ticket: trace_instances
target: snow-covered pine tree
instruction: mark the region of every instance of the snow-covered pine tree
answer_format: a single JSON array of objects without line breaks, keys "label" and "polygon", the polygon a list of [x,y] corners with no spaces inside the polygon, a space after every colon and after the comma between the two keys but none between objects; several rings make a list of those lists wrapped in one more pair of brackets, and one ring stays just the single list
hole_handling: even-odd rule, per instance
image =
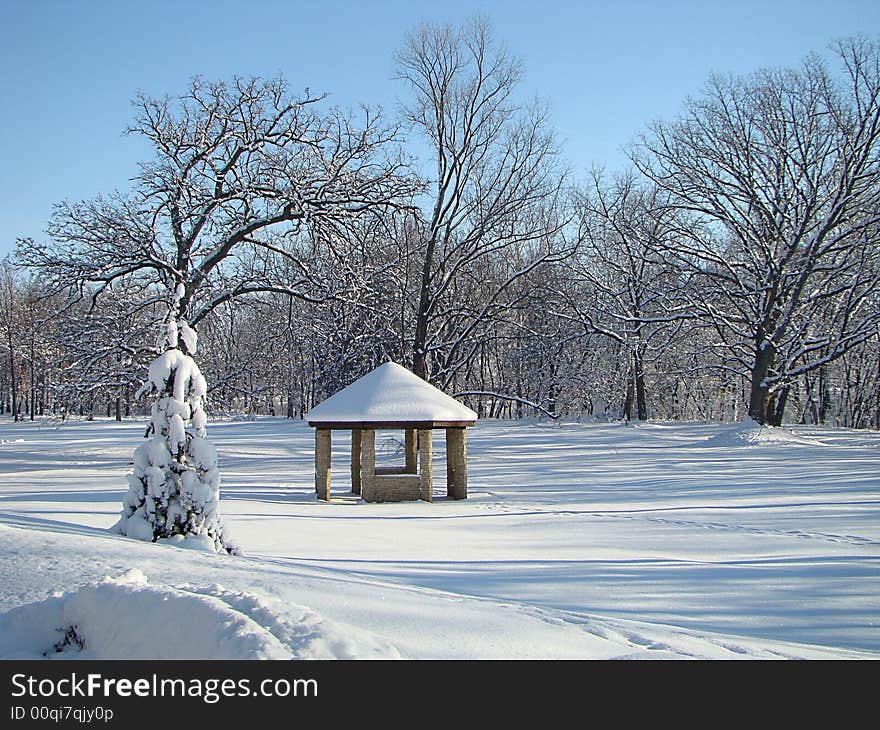
[{"label": "snow-covered pine tree", "polygon": [[156,395],[144,441],[135,451],[133,472],[129,477],[129,489],[124,498],[122,515],[112,530],[129,537],[149,541],[165,538],[178,539],[198,539],[217,552],[238,553],[237,549],[223,526],[219,509],[220,478],[215,447],[206,438],[206,416],[205,412],[206,382],[192,356],[196,353],[197,335],[185,320],[179,319],[179,303],[184,291],[181,284],[175,292],[174,303],[158,344],[159,355],[149,366],[148,377],[137,397],[151,393]]}]

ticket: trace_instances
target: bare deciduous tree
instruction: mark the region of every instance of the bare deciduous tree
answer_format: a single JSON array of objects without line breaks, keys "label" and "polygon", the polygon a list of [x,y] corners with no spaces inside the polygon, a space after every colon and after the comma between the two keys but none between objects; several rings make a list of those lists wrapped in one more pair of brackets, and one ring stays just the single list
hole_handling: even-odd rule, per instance
[{"label": "bare deciduous tree", "polygon": [[[280,291],[302,298],[331,296],[335,284],[316,265],[341,241],[346,242],[359,219],[393,209],[414,185],[389,145],[395,133],[367,108],[360,123],[337,111],[318,112],[319,97],[293,97],[284,81],[235,78],[231,83],[209,83],[197,78],[181,97],[159,99],[138,95],[135,122],[129,131],[151,142],[154,158],[142,164],[130,195],[116,194],[81,203],[59,203],[49,228],[50,244],[21,241],[17,251],[20,262],[39,273],[46,287],[100,300],[119,280],[136,278],[146,282],[148,294],[138,307],[156,301],[167,311],[157,348],[161,354],[151,367],[148,382],[158,396],[147,436],[165,446],[136,451],[136,472],[124,504],[122,526],[128,519],[128,534],[146,539],[194,534],[205,535],[217,549],[232,549],[224,537],[215,504],[219,482],[209,449],[205,447],[202,408],[206,387],[193,360],[196,336],[192,328],[215,307],[232,298],[257,291]],[[289,281],[272,280],[266,259],[283,258],[297,274]]]},{"label": "bare deciduous tree", "polygon": [[799,69],[765,70],[745,78],[712,77],[702,97],[689,101],[681,117],[671,123],[655,123],[632,157],[641,171],[670,197],[670,204],[692,217],[668,257],[704,281],[693,289],[693,302],[714,326],[726,367],[750,380],[749,415],[760,423],[780,424],[791,383],[802,374],[832,361],[874,334],[880,314],[875,297],[880,277],[875,240],[880,224],[880,56],[877,44],[857,39],[834,46],[843,71],[834,76],[817,56],[808,58]]},{"label": "bare deciduous tree", "polygon": [[567,277],[573,280],[567,288],[555,288],[554,297],[559,303],[555,314],[578,323],[587,341],[597,336],[610,339],[621,347],[629,362],[624,414],[628,420],[634,414],[639,421],[648,419],[648,400],[646,390],[646,367],[663,353],[692,314],[681,291],[688,284],[676,269],[664,262],[662,248],[675,246],[676,230],[675,217],[656,188],[640,184],[633,173],[622,174],[609,183],[599,171],[594,171],[590,187],[576,194],[579,215],[581,244],[577,253],[566,262]]},{"label": "bare deciduous tree", "polygon": [[[414,373],[448,386],[457,370],[479,345],[480,327],[504,310],[503,295],[513,282],[545,263],[566,255],[559,243],[564,222],[559,198],[564,181],[553,136],[549,131],[546,110],[537,104],[524,107],[515,99],[521,74],[520,66],[495,39],[488,23],[476,17],[457,29],[447,25],[425,25],[410,33],[396,58],[399,77],[410,86],[414,97],[404,111],[405,119],[426,137],[433,155],[430,190],[413,248],[418,260],[414,289],[412,353]],[[494,281],[485,281],[477,273],[486,260],[517,262]],[[455,291],[470,275],[485,286],[467,292]]]}]

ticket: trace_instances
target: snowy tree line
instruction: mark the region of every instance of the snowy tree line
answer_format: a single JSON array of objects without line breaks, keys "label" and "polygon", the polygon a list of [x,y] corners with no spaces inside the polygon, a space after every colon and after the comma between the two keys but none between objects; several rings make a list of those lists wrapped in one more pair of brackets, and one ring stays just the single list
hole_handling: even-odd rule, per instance
[{"label": "snowy tree line", "polygon": [[547,107],[524,99],[521,65],[495,39],[488,24],[476,19],[460,27],[424,26],[408,35],[394,59],[410,101],[398,119],[366,106],[352,112],[329,108],[321,95],[293,93],[285,79],[196,80],[177,98],[139,96],[130,132],[148,140],[154,150],[127,191],[57,206],[44,240],[23,239],[0,273],[0,410],[24,418],[69,414],[125,417],[150,406],[136,396],[170,323],[182,322],[199,333],[197,361],[207,383],[208,412],[302,416],[310,407],[390,357],[490,417],[532,417],[732,420],[749,415],[763,423],[802,422],[880,429],[880,141],[880,51],[875,40],[838,41],[828,59],[813,54],[795,68],[762,70],[746,77],[713,76],[672,121],[651,124],[630,149],[631,169],[578,175],[560,151]]}]

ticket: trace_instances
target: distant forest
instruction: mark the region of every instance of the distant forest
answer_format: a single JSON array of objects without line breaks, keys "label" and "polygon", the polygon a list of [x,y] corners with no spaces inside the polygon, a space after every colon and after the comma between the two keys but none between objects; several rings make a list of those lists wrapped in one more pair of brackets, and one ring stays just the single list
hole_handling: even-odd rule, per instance
[{"label": "distant forest", "polygon": [[0,264],[0,412],[19,418],[143,415],[149,404],[135,397],[167,322],[185,321],[199,337],[190,348],[207,381],[209,414],[270,414],[295,418],[385,360],[395,360],[489,418],[738,420],[748,416],[769,426],[789,422],[880,429],[880,43],[867,37],[844,40],[790,68],[763,69],[746,76],[713,75],[672,120],[651,123],[629,147],[629,169],[574,174],[591,161],[563,159],[548,109],[522,99],[522,67],[485,22],[476,18],[460,26],[424,25],[404,38],[394,60],[407,106],[396,117],[376,107],[344,112],[278,78],[196,79],[178,96],[137,96],[130,132],[149,141],[153,155],[143,161],[128,192],[57,203],[44,240],[19,239],[14,254]]}]

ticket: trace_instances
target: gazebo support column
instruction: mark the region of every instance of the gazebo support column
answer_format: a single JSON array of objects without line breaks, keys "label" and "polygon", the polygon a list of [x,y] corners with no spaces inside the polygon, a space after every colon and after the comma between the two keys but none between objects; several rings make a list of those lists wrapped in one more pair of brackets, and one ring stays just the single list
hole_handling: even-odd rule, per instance
[{"label": "gazebo support column", "polygon": [[319,500],[330,501],[331,461],[331,431],[328,429],[317,428],[315,434],[315,481],[316,495]]},{"label": "gazebo support column", "polygon": [[465,428],[446,428],[447,461],[447,497],[451,499],[467,499],[467,441]]},{"label": "gazebo support column", "polygon": [[432,433],[431,429],[419,429],[417,433],[418,437],[419,456],[420,466],[419,474],[420,478],[420,499],[428,502],[432,502],[433,475],[432,454]]},{"label": "gazebo support column", "polygon": [[351,436],[351,482],[352,486],[351,490],[353,494],[361,494],[361,429],[352,429]]},{"label": "gazebo support column", "polygon": [[375,497],[374,495],[375,473],[375,431],[372,429],[362,429],[360,432],[360,448],[361,494],[363,501],[373,501]]},{"label": "gazebo support column", "polygon": [[405,473],[412,474],[418,473],[417,456],[418,458],[418,445],[417,441],[416,430],[408,427],[405,431]]}]

